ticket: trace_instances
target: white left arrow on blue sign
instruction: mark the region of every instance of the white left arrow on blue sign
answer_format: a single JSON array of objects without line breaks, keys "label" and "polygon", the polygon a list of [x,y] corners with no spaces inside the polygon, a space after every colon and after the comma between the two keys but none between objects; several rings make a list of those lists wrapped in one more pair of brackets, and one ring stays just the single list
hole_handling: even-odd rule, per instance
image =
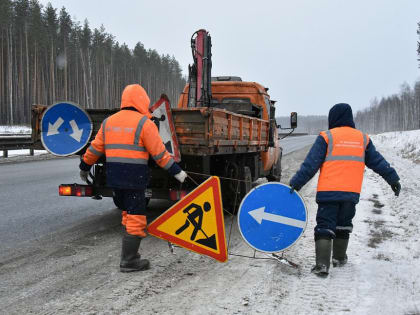
[{"label": "white left arrow on blue sign", "polygon": [[73,132],[70,136],[76,140],[76,141],[80,142],[83,133],[83,129],[79,129],[79,128],[75,120],[71,120],[70,123],[71,126],[73,130]]},{"label": "white left arrow on blue sign", "polygon": [[306,225],[306,221],[304,221],[298,220],[283,216],[277,215],[271,213],[265,212],[265,207],[262,207],[248,212],[260,225],[262,222],[262,220],[270,221],[283,224],[292,226],[304,229]]},{"label": "white left arrow on blue sign", "polygon": [[47,136],[49,136],[59,134],[58,128],[63,124],[64,120],[60,117],[59,117],[54,124],[48,123],[48,127]]}]

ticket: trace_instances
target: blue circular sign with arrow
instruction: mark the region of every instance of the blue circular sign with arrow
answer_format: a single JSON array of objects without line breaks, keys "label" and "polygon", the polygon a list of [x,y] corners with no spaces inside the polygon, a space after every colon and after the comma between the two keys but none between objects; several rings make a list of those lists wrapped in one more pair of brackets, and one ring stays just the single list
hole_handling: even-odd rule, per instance
[{"label": "blue circular sign with arrow", "polygon": [[54,155],[63,156],[71,155],[79,151],[88,143],[92,133],[92,122],[90,117],[82,108],[75,104],[68,102],[61,102],[48,107],[44,113],[41,120],[41,140],[44,148]]},{"label": "blue circular sign with arrow", "polygon": [[261,252],[272,253],[283,251],[295,243],[303,233],[306,227],[307,221],[307,210],[304,201],[297,192],[290,193],[290,186],[275,182],[271,182],[254,187],[243,199],[239,208],[238,217],[238,223],[241,234],[245,241],[253,248]]}]

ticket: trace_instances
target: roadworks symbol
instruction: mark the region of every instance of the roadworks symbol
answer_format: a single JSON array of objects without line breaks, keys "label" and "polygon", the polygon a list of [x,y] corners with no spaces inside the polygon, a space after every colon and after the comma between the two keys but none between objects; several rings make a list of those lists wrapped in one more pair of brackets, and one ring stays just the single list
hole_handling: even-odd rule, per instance
[{"label": "roadworks symbol", "polygon": [[219,177],[211,177],[155,220],[147,227],[150,234],[169,241],[173,243],[200,254],[209,256],[224,263],[227,259],[227,254],[222,204]]}]

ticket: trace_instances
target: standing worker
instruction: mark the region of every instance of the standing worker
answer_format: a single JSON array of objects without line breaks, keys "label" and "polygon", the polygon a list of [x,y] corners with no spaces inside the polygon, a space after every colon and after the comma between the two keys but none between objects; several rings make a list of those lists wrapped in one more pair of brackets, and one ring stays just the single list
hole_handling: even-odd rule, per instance
[{"label": "standing worker", "polygon": [[290,181],[291,193],[295,190],[300,190],[316,173],[320,169],[316,198],[318,209],[316,218],[315,239],[316,264],[311,271],[319,276],[326,277],[329,270],[332,250],[333,267],[342,266],[348,261],[346,253],[350,234],[353,228],[352,221],[356,211],[355,206],[359,201],[365,165],[383,177],[398,197],[401,187],[397,173],[377,150],[367,135],[356,129],[353,119],[352,108],[347,104],[341,103],[335,105],[330,109],[328,118],[329,130],[320,133],[300,168]]},{"label": "standing worker", "polygon": [[106,170],[107,186],[113,188],[115,196],[123,204],[122,223],[126,230],[122,240],[122,249],[120,267],[121,272],[141,271],[149,268],[150,264],[147,259],[140,259],[138,252],[140,244],[142,238],[146,237],[146,213],[145,190],[147,186],[149,175],[148,162],[150,154],[157,164],[166,170],[182,183],[187,175],[172,158],[165,148],[156,126],[150,119],[152,117],[149,111],[150,100],[145,90],[138,84],[127,85],[123,92],[121,103],[121,110],[104,120],[94,140],[84,154],[79,167],[82,180],[87,181],[90,168],[98,160],[101,155],[106,154]]}]

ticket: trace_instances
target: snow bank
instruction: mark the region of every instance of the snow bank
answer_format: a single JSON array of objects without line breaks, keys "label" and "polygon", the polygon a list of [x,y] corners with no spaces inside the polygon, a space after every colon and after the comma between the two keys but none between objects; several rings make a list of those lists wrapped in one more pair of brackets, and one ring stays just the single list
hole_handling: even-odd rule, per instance
[{"label": "snow bank", "polygon": [[389,132],[380,134],[372,137],[373,142],[375,146],[379,146],[383,150],[390,150],[396,152],[396,154],[404,158],[410,159],[417,163],[420,163],[420,130],[413,130],[411,131],[407,131]]},{"label": "snow bank", "polygon": [[[31,127],[27,126],[0,126],[0,136],[3,135],[26,135],[31,134]],[[8,158],[12,157],[24,155],[29,155],[31,150],[27,149],[22,149],[20,150],[8,150]],[[36,156],[48,153],[46,150],[35,150],[34,153]]]},{"label": "snow bank", "polygon": [[3,134],[31,134],[31,127],[27,126],[0,126],[0,135]]},{"label": "snow bank", "polygon": [[[420,174],[420,130],[402,132],[391,132],[373,136],[372,140],[378,150],[397,171],[401,179],[402,190],[399,197],[395,196],[387,183],[377,174],[366,168],[360,202],[357,206],[356,216],[353,221],[354,229],[351,235],[348,252],[349,262],[343,268],[331,268],[329,276],[325,279],[318,278],[309,272],[315,260],[313,237],[317,207],[315,199],[317,176],[306,185],[300,192],[308,207],[308,225],[303,236],[296,245],[286,253],[287,257],[301,266],[300,277],[274,271],[272,276],[274,284],[257,304],[253,295],[247,308],[256,307],[246,314],[261,312],[267,314],[283,313],[288,314],[379,314],[383,315],[406,314],[420,314],[420,186],[419,182]],[[268,308],[266,313],[261,305],[267,305],[267,301],[273,291],[282,297],[277,304],[278,312]]]},{"label": "snow bank", "polygon": [[[19,156],[26,155],[30,155],[30,150],[28,149],[23,149],[21,150],[8,150],[8,156],[9,158]],[[34,150],[34,155],[36,156],[46,154],[48,154],[49,153],[45,150]]]}]

